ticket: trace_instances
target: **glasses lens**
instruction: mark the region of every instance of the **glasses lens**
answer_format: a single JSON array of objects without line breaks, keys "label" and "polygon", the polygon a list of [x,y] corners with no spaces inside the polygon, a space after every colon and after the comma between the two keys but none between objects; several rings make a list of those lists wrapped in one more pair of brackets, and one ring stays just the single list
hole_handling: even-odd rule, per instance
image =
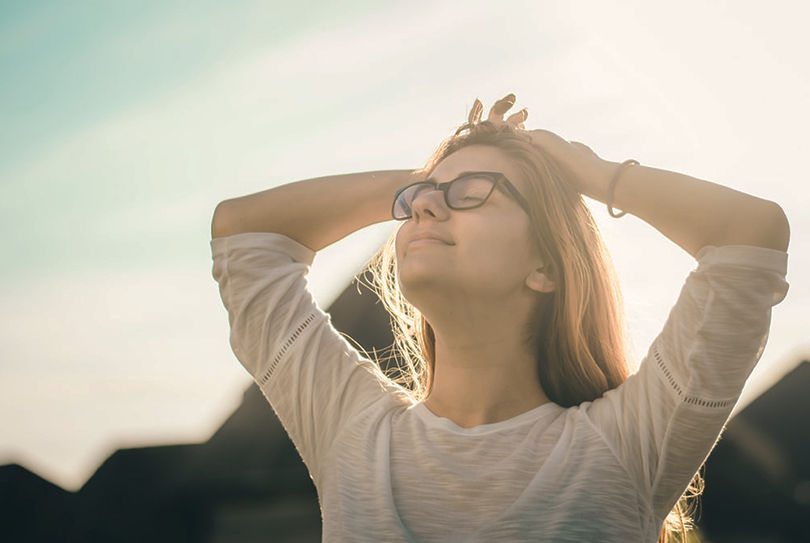
[{"label": "glasses lens", "polygon": [[434,188],[430,183],[416,183],[405,188],[397,197],[394,203],[393,214],[394,218],[399,220],[411,217],[412,213],[412,203],[418,193]]},{"label": "glasses lens", "polygon": [[475,207],[481,205],[487,198],[493,186],[493,181],[491,178],[478,176],[468,176],[459,179],[452,183],[448,192],[448,202],[451,208],[459,209]]}]

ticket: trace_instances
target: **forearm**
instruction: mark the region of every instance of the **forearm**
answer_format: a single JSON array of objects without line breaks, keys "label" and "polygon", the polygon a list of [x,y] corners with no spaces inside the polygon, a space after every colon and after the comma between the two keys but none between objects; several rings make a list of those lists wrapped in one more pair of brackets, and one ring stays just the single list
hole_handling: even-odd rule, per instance
[{"label": "forearm", "polygon": [[[614,191],[612,203],[614,209],[625,211],[644,220],[693,256],[705,245],[749,245],[765,247],[786,251],[789,240],[789,226],[784,213],[778,204],[717,184],[677,173],[641,165],[634,165],[622,169]],[[604,189],[594,196],[602,202],[606,200],[608,183],[619,167],[619,162],[607,162]]]},{"label": "forearm", "polygon": [[284,234],[315,251],[319,250],[366,226],[391,219],[390,211],[394,194],[398,188],[410,182],[412,170],[383,170],[321,177],[294,182],[253,194],[226,200],[219,203],[214,213],[211,230],[212,239],[245,232],[272,232]]}]

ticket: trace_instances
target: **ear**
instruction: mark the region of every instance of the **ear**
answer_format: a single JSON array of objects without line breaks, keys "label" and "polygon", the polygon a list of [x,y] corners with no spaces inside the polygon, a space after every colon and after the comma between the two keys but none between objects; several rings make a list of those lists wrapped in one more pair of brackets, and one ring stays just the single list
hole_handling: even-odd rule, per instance
[{"label": "ear", "polygon": [[543,268],[539,268],[530,272],[530,273],[527,277],[525,282],[528,287],[534,291],[546,293],[554,291],[556,287],[555,283],[544,273]]}]

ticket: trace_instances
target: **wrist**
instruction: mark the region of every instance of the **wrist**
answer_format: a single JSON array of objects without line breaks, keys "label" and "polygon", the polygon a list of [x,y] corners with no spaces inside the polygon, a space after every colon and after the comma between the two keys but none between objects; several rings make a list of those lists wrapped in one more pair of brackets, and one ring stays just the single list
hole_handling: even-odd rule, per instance
[{"label": "wrist", "polygon": [[634,159],[627,159],[621,163],[615,168],[607,189],[607,193],[605,202],[610,215],[615,218],[619,218],[625,215],[628,212],[625,210],[617,212],[613,207],[616,202],[616,192],[617,184],[621,182],[620,178],[624,176],[625,170],[635,165],[639,165],[638,161]]},{"label": "wrist", "polygon": [[609,189],[611,181],[614,179],[619,170],[621,163],[600,159],[598,171],[593,177],[592,181],[586,189],[585,194],[591,198],[606,204],[609,196]]}]

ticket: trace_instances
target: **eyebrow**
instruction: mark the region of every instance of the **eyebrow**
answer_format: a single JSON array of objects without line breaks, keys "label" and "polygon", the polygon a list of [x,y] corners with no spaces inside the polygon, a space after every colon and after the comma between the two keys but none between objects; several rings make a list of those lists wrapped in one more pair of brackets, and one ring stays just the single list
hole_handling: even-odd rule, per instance
[{"label": "eyebrow", "polygon": [[[478,173],[501,173],[499,172],[494,172],[477,170],[475,171],[464,171],[460,173],[454,178],[452,179],[456,179],[462,177],[466,175]],[[432,176],[428,178],[423,181],[431,181],[435,183],[437,182],[436,178]]]}]

